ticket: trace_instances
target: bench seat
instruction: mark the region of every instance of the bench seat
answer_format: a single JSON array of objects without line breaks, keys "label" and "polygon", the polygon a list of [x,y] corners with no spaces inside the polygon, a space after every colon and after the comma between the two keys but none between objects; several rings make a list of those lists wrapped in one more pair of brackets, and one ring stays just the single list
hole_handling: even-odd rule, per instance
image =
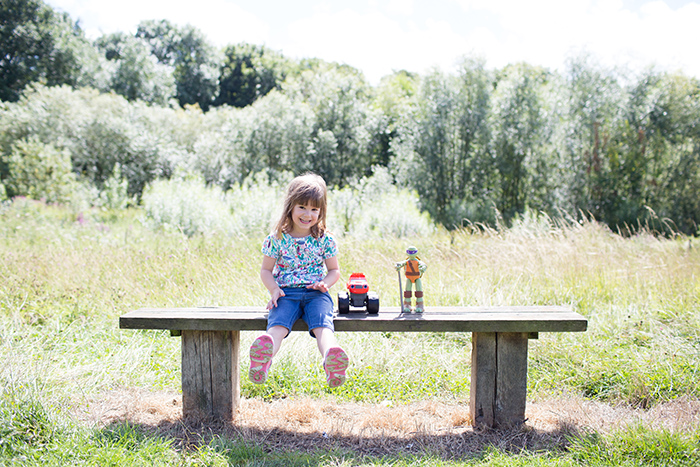
[{"label": "bench seat", "polygon": [[[384,307],[378,314],[354,313],[334,316],[335,332],[472,332],[470,412],[474,426],[507,427],[523,423],[524,419],[527,379],[527,353],[528,339],[537,337],[539,332],[582,332],[587,330],[587,319],[565,306],[496,306],[492,307],[428,307],[423,314],[405,314],[397,307]],[[267,313],[262,307],[221,307],[173,308],[144,308],[130,312],[120,317],[119,324],[121,329],[153,329],[170,330],[173,335],[181,335],[183,410],[184,417],[234,419],[240,397],[240,331],[262,331],[266,329]],[[293,331],[307,331],[306,324],[300,321],[293,326]]]}]

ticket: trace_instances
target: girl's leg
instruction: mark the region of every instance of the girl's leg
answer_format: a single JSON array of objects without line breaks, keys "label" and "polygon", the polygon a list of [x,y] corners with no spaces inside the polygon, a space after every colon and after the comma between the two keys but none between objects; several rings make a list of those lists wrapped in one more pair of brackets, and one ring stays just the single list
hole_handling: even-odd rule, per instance
[{"label": "girl's leg", "polygon": [[285,288],[285,296],[279,298],[277,305],[268,315],[268,328],[266,332],[255,339],[250,349],[250,364],[249,377],[252,382],[262,384],[267,378],[269,369],[273,358],[279,350],[283,341],[300,315],[300,303],[299,298],[300,290]]},{"label": "girl's leg", "polygon": [[334,333],[330,328],[319,327],[311,330],[316,338],[319,351],[324,358],[330,348],[338,346],[337,340]]},{"label": "girl's leg", "polygon": [[333,388],[342,385],[346,380],[346,375],[345,373],[349,363],[349,358],[343,349],[338,344],[333,331],[328,328],[319,327],[311,330],[316,337],[318,347],[323,357],[323,364],[329,386]]},{"label": "girl's leg", "polygon": [[289,333],[288,329],[282,326],[273,326],[266,332],[272,337],[273,343],[273,349],[272,356],[276,355],[279,350],[284,339]]}]

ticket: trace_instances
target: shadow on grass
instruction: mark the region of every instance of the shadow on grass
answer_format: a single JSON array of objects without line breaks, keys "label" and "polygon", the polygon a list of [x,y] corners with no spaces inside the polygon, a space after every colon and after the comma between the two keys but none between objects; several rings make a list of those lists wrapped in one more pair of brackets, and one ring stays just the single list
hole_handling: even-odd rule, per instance
[{"label": "shadow on grass", "polygon": [[565,452],[571,439],[584,436],[577,428],[569,425],[561,425],[553,430],[539,430],[526,425],[519,428],[500,430],[457,428],[435,433],[418,433],[402,436],[385,436],[329,435],[317,432],[305,433],[274,427],[268,429],[239,426],[235,422],[229,423],[218,421],[205,422],[183,419],[163,421],[156,425],[134,423],[126,419],[118,419],[102,429],[103,433],[119,432],[120,428],[127,424],[146,438],[168,440],[177,450],[194,451],[207,445],[232,461],[246,459],[267,459],[271,456],[279,461],[292,461],[280,465],[295,466],[294,455],[303,457],[303,465],[315,465],[312,459],[322,459],[328,456],[348,458],[371,458],[384,460],[429,457],[434,459],[449,460],[477,458],[495,450],[508,454],[556,454]]}]

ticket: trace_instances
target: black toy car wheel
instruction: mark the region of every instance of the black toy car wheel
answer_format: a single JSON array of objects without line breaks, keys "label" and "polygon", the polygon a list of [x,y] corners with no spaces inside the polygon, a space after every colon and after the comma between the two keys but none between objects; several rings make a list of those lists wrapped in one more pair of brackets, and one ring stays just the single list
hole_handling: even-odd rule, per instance
[{"label": "black toy car wheel", "polygon": [[378,295],[370,293],[367,298],[367,312],[370,314],[377,314],[379,310],[379,299]]},{"label": "black toy car wheel", "polygon": [[338,293],[338,310],[339,314],[348,314],[350,309],[350,301],[347,292],[342,292]]}]

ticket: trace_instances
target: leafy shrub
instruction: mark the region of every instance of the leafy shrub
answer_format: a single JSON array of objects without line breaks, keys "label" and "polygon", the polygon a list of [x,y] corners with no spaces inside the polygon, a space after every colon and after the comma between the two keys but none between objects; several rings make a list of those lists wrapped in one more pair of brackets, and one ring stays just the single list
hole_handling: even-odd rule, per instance
[{"label": "leafy shrub", "polygon": [[226,194],[226,199],[231,211],[232,219],[237,233],[263,235],[269,233],[280,215],[282,199],[287,182],[292,179],[291,174],[287,174],[279,180],[269,181],[269,176],[266,170],[245,179],[241,184],[234,185]]},{"label": "leafy shrub", "polygon": [[125,209],[129,203],[130,199],[128,196],[128,181],[122,177],[121,170],[121,166],[117,164],[111,177],[104,183],[103,190],[99,193],[98,200],[98,204],[103,207],[111,209]]},{"label": "leafy shrub", "polygon": [[[287,172],[273,179],[268,171],[261,171],[232,186],[228,191],[224,192],[217,185],[206,185],[201,176],[196,175],[153,182],[144,192],[142,200],[146,213],[147,223],[154,228],[177,229],[189,236],[199,233],[209,233],[218,232],[230,235],[263,235],[269,232],[273,224],[278,218],[286,185],[293,175]],[[399,189],[391,183],[391,178],[385,169],[378,169],[373,177],[365,178],[352,187],[330,190],[329,194],[328,223],[330,230],[336,234],[369,237],[427,235],[436,229],[427,214],[420,212],[417,193]]]},{"label": "leafy shrub", "polygon": [[249,109],[214,109],[207,114],[206,125],[199,134],[193,146],[193,155],[187,163],[188,169],[202,174],[207,183],[218,185],[225,190],[237,183],[241,182],[251,171],[255,171],[256,163],[246,160],[244,142],[249,136],[251,131],[250,114]]},{"label": "leafy shrub", "polygon": [[[100,190],[113,173],[119,163],[122,175],[128,182],[129,195],[140,195],[146,183],[158,178],[171,176],[177,166],[187,159],[201,121],[201,115],[195,112],[150,107],[141,102],[131,104],[123,97],[112,94],[100,94],[96,91],[87,89],[75,91],[67,87],[50,87],[36,86],[33,90],[26,92],[20,102],[5,105],[0,112],[0,150],[6,159],[10,156],[14,144],[31,136],[39,143],[52,146],[58,151],[69,151],[73,172]],[[7,178],[7,168],[0,164],[0,177]]]},{"label": "leafy shrub", "polygon": [[188,236],[199,234],[208,234],[218,231],[228,232],[234,229],[231,214],[223,192],[218,186],[206,186],[202,178],[196,175],[187,175],[169,180],[158,180],[148,185],[144,191],[142,199],[146,217],[146,224],[156,228],[162,228],[166,230],[178,230]]},{"label": "leafy shrub", "polygon": [[401,189],[392,183],[391,177],[386,169],[377,167],[373,176],[364,178],[357,183],[339,190],[332,191],[330,195],[329,224],[334,232],[365,237],[428,235],[436,229],[429,216],[421,211],[418,195],[412,191]]},{"label": "leafy shrub", "polygon": [[25,196],[34,199],[44,199],[48,202],[59,202],[66,201],[76,185],[76,178],[71,169],[71,162],[70,153],[66,150],[59,150],[50,144],[43,144],[35,136],[14,142],[7,163],[9,174],[6,184],[11,196]]}]

